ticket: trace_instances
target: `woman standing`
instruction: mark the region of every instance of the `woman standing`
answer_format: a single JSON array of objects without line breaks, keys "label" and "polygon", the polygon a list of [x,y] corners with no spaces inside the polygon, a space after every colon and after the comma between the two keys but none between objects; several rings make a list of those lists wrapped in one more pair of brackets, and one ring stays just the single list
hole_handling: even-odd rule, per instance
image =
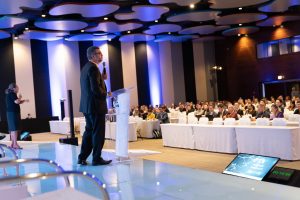
[{"label": "woman standing", "polygon": [[25,102],[29,102],[29,100],[23,100],[21,94],[17,95],[19,88],[15,83],[11,83],[8,87],[5,92],[6,94],[6,106],[7,114],[8,130],[10,134],[11,140],[12,142],[11,147],[15,149],[21,149],[21,148],[17,143],[18,134],[21,129],[21,121],[20,108],[20,104],[24,103]]}]

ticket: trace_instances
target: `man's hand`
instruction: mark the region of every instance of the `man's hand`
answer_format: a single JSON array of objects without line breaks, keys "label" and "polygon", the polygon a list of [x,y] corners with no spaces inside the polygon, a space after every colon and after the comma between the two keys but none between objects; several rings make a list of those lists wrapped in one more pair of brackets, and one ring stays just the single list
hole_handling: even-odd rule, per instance
[{"label": "man's hand", "polygon": [[112,96],[112,92],[109,91],[107,94],[110,98]]}]

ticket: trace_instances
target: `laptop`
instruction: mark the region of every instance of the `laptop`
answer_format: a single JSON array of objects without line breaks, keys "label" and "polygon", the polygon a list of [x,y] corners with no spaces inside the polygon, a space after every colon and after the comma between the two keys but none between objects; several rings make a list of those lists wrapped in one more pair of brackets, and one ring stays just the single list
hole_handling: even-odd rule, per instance
[{"label": "laptop", "polygon": [[280,159],[276,157],[271,157],[252,154],[240,153],[233,159],[231,163],[227,166],[223,172],[223,174],[225,174],[237,176],[261,181],[272,169],[277,163]]}]

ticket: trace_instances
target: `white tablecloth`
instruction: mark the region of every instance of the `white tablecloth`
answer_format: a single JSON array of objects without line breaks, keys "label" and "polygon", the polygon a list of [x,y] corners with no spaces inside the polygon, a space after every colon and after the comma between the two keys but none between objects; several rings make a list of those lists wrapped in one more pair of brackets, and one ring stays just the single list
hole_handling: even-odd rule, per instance
[{"label": "white tablecloth", "polygon": [[296,160],[300,159],[300,127],[274,127],[252,126],[237,126],[235,129],[236,131],[238,150],[239,153],[247,153],[263,155],[268,156],[278,157],[285,160]]},{"label": "white tablecloth", "polygon": [[144,138],[153,138],[153,130],[159,130],[160,128],[160,124],[158,120],[143,120],[141,121],[137,121],[137,127],[140,131],[140,136]]},{"label": "white tablecloth", "polygon": [[207,151],[219,152],[232,153],[237,153],[237,144],[236,139],[235,128],[234,126],[216,125],[192,125],[193,129],[195,144],[195,149]]},{"label": "white tablecloth", "polygon": [[[115,140],[116,128],[116,122],[106,122],[105,138],[107,139],[111,139]],[[128,141],[137,141],[137,123],[135,122],[129,122],[128,125],[129,126],[128,133]],[[80,133],[82,136],[85,130],[85,121],[81,121],[83,122],[80,122]]]},{"label": "white tablecloth", "polygon": [[194,137],[193,132],[192,126],[187,124],[161,124],[161,128],[163,141],[163,145],[166,146],[183,148],[194,149],[195,147]]}]

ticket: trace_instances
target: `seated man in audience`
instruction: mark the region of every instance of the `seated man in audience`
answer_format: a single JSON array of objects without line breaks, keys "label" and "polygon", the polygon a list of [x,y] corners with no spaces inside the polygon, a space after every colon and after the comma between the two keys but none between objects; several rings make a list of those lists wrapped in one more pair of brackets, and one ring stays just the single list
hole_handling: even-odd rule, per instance
[{"label": "seated man in audience", "polygon": [[233,105],[232,104],[228,104],[228,111],[226,115],[222,117],[224,118],[222,119],[229,118],[236,118],[234,119],[238,120],[238,116],[235,110]]},{"label": "seated man in audience", "polygon": [[271,107],[271,111],[270,118],[271,120],[275,118],[283,118],[284,117],[283,112],[281,112],[277,106],[278,105],[274,105],[274,103]]},{"label": "seated man in audience", "polygon": [[217,114],[214,110],[214,105],[212,104],[211,103],[208,107],[208,111],[205,116],[207,117],[209,121],[213,121],[213,118],[217,117]]},{"label": "seated man in audience", "polygon": [[225,108],[224,104],[220,103],[219,105],[218,103],[218,107],[219,113],[218,111],[217,117],[222,118],[225,116],[226,116],[227,112],[225,109]]},{"label": "seated man in audience", "polygon": [[169,123],[168,113],[166,111],[166,106],[162,106],[162,107],[157,109],[156,114],[156,119],[158,119],[162,125],[164,123]]},{"label": "seated man in audience", "polygon": [[186,113],[187,116],[189,113],[194,112],[194,110],[193,105],[189,103],[187,106]]},{"label": "seated man in audience", "polygon": [[257,119],[258,118],[270,118],[270,114],[269,110],[266,109],[266,105],[265,105],[264,101],[260,101],[260,104],[258,106],[257,114],[255,118]]},{"label": "seated man in audience", "polygon": [[300,114],[300,101],[298,100],[296,104],[297,108],[295,109],[294,114]]},{"label": "seated man in audience", "polygon": [[185,112],[186,110],[185,105],[182,103],[180,103],[179,106],[179,111],[181,112]]}]

